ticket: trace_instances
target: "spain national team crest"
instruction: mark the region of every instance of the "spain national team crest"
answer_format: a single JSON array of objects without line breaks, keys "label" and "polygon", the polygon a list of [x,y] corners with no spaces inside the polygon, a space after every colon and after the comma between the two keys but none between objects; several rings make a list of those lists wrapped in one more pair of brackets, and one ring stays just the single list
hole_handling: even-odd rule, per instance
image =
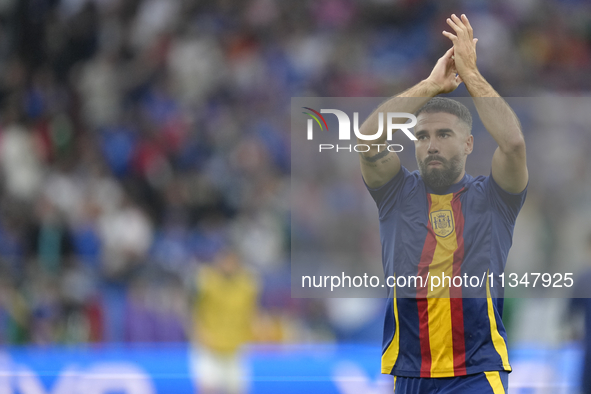
[{"label": "spain national team crest", "polygon": [[449,210],[441,210],[430,213],[432,227],[436,235],[442,237],[446,237],[454,231],[454,225],[452,212]]}]

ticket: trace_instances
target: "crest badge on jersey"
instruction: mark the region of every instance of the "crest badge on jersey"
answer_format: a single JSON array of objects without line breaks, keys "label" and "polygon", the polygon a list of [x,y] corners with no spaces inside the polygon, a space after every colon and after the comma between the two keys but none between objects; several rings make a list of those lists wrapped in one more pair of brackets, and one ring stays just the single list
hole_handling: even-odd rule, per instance
[{"label": "crest badge on jersey", "polygon": [[440,237],[445,237],[451,234],[454,230],[454,224],[452,212],[449,210],[441,210],[430,213],[430,217],[431,221],[431,225],[436,235]]}]

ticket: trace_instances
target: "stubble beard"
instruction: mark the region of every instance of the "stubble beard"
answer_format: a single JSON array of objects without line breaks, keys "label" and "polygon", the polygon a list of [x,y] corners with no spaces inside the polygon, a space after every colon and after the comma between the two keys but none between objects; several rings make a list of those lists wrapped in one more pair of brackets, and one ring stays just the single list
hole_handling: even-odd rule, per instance
[{"label": "stubble beard", "polygon": [[[461,159],[459,155],[447,160],[439,156],[432,155],[427,157],[422,161],[417,160],[420,174],[426,184],[433,189],[445,189],[453,184],[463,171],[463,167]],[[428,163],[434,160],[440,161],[442,164],[442,168],[429,168]]]}]

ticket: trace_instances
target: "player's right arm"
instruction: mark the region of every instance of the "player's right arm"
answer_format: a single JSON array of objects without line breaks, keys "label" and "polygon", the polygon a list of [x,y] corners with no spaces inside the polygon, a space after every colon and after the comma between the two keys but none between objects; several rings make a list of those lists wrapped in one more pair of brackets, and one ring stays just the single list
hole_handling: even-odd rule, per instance
[{"label": "player's right arm", "polygon": [[[413,87],[381,104],[365,121],[360,128],[360,133],[366,135],[374,135],[379,127],[379,112],[384,113],[384,130],[388,112],[401,112],[414,114],[419,109],[431,98],[442,93],[448,93],[456,89],[462,81],[457,75],[453,58],[453,48],[450,48],[437,62],[429,77]],[[370,188],[377,188],[385,184],[400,171],[401,165],[397,154],[386,149],[387,142],[387,134],[385,130],[380,137],[370,143],[359,138],[357,143],[370,145],[370,151],[360,153],[361,172],[366,183]],[[396,123],[404,123],[407,119],[399,119]]]}]

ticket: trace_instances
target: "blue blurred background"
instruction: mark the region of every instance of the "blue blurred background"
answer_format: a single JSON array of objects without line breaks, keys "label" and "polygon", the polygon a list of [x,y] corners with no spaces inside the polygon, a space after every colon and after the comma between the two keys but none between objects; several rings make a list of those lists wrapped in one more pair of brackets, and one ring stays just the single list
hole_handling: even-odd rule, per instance
[{"label": "blue blurred background", "polygon": [[[391,379],[378,377],[383,299],[291,299],[290,286],[290,98],[305,96],[342,97],[393,95],[425,77],[450,43],[440,34],[450,13],[467,13],[478,37],[478,64],[482,73],[503,96],[587,96],[591,90],[591,3],[581,0],[460,1],[396,0],[327,0],[305,1],[269,0],[0,0],[0,339],[2,343],[0,385],[8,393],[80,393],[94,372],[108,381],[114,371],[140,386],[116,385],[91,392],[195,392],[187,354],[195,334],[194,301],[200,268],[209,265],[227,243],[234,244],[244,265],[257,277],[259,306],[246,354],[252,368],[248,379],[253,393],[304,390],[341,393],[391,391]],[[545,270],[577,271],[590,259],[583,244],[591,228],[591,170],[589,129],[581,125],[570,140],[536,145],[534,131],[527,135],[534,149],[549,150],[547,159],[534,164],[544,169],[531,185],[512,261],[532,259]],[[576,392],[581,354],[575,329],[563,323],[565,300],[513,299],[507,302],[506,320],[513,357],[512,392]],[[467,96],[463,86],[454,95]],[[549,137],[557,129],[542,130]]]}]

